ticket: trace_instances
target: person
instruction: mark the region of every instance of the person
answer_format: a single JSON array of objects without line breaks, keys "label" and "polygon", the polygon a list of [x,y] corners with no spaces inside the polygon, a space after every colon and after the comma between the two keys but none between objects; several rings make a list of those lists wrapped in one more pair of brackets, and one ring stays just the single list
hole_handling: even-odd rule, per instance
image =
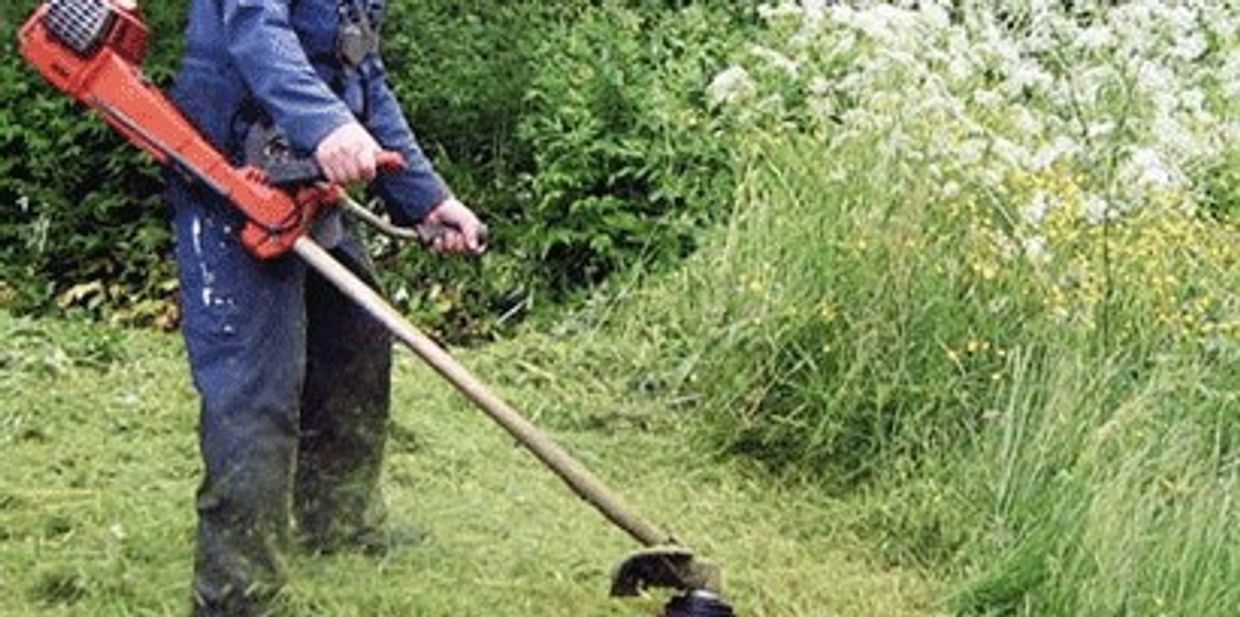
[{"label": "person", "polygon": [[[383,528],[378,486],[390,404],[391,342],[386,330],[292,255],[264,262],[250,256],[240,244],[241,214],[208,188],[169,173],[167,199],[171,207],[183,306],[183,329],[192,376],[201,401],[199,438],[205,473],[195,501],[198,517],[193,586],[195,616],[241,616],[266,614],[285,577],[282,564],[294,534],[314,552],[362,547]],[[281,130],[294,152],[314,157],[327,179],[335,183],[368,182],[398,223],[430,223],[445,231],[434,240],[434,250],[450,254],[480,254],[485,246],[484,228],[475,213],[455,198],[423,154],[387,82],[378,42],[384,0],[192,0],[184,54],[171,97],[208,140],[241,165],[246,135],[256,123],[269,123]],[[364,248],[350,232],[330,247],[334,256],[374,287],[377,282]],[[383,148],[403,154],[407,167],[396,173],[376,174],[375,156]]]}]

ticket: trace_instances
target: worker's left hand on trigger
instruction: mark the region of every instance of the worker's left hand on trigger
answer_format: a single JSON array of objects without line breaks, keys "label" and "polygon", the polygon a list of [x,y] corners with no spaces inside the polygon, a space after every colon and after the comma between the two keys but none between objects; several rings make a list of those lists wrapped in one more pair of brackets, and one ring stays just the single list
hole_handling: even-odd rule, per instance
[{"label": "worker's left hand on trigger", "polygon": [[475,256],[483,254],[487,247],[487,234],[486,227],[470,209],[455,198],[449,198],[430,212],[421,224],[438,231],[430,242],[430,247],[438,253],[458,255],[466,254]]},{"label": "worker's left hand on trigger", "polygon": [[382,152],[380,146],[360,123],[352,122],[341,126],[329,134],[316,148],[315,158],[327,179],[332,183],[344,185],[356,182],[368,182],[374,179],[377,173],[376,157]]}]

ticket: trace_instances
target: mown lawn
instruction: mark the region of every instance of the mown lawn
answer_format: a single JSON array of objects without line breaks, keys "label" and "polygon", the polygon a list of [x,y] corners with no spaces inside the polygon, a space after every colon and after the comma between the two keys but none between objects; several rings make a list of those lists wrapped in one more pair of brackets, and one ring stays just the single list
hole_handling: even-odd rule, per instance
[{"label": "mown lawn", "polygon": [[[178,337],[59,322],[22,320],[0,314],[0,444],[5,456],[0,482],[0,615],[186,615],[194,519],[192,503],[199,468],[195,429],[197,409]],[[407,358],[398,367],[395,419],[386,472],[387,497],[393,522],[427,531],[429,539],[379,559],[352,555],[324,558],[294,555],[288,603],[295,615],[657,615],[662,597],[620,602],[606,597],[610,568],[633,546],[431,375]],[[465,353],[465,359],[489,377],[653,519],[663,523],[725,567],[735,605],[743,615],[935,615],[940,585],[919,572],[886,569],[873,559],[864,542],[849,533],[849,507],[796,488],[780,487],[758,474],[712,457],[688,438],[689,426],[653,400],[609,382],[607,375],[576,364],[572,343],[538,336]]]}]

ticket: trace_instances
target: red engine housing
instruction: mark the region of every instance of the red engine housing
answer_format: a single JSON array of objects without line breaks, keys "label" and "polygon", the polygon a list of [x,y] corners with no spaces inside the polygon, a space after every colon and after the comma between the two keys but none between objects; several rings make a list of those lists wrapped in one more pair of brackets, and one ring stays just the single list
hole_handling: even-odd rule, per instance
[{"label": "red engine housing", "polygon": [[19,31],[21,55],[55,87],[100,113],[106,122],[161,163],[177,167],[213,189],[243,211],[249,221],[241,233],[242,242],[253,255],[266,260],[288,253],[296,239],[307,231],[321,207],[334,201],[332,192],[306,188],[295,197],[263,181],[263,175],[250,168],[236,168],[201,135],[170,100],[142,74],[140,67],[147,51],[148,30],[136,11],[126,10],[107,0],[115,16],[100,45],[87,58],[78,54],[48,29],[45,18],[50,6],[44,3]]}]

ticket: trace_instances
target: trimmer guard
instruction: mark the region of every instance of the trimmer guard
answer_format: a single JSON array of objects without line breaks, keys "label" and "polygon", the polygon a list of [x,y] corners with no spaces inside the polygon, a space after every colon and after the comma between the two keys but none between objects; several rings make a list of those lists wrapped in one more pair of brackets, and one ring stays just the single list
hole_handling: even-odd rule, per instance
[{"label": "trimmer guard", "polygon": [[672,545],[646,548],[631,554],[613,570],[611,595],[618,597],[638,596],[644,589],[657,588],[667,588],[685,591],[690,590],[707,590],[722,594],[722,579],[721,570],[713,564],[696,558],[693,551],[685,547]]}]

